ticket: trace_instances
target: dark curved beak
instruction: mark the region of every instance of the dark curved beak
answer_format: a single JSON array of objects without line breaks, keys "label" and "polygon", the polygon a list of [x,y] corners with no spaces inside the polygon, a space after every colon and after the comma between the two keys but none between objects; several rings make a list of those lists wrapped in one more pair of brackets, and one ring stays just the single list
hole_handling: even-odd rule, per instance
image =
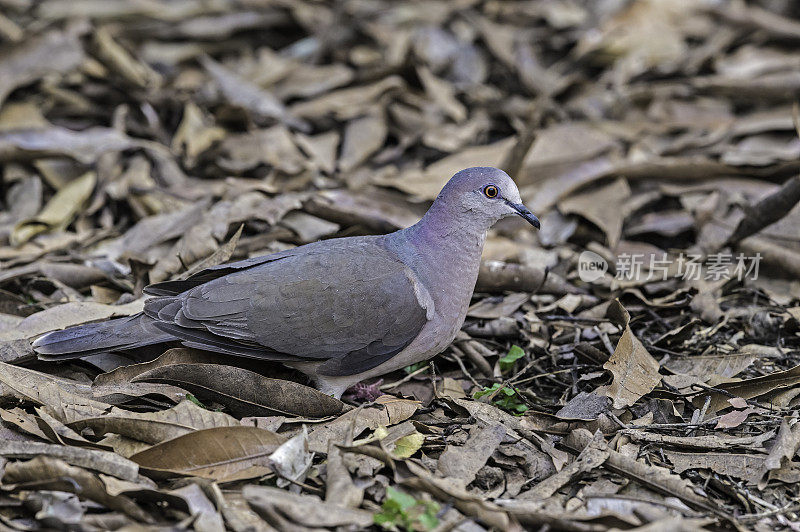
[{"label": "dark curved beak", "polygon": [[522,204],[513,203],[506,200],[506,202],[511,208],[515,210],[517,214],[527,221],[533,226],[537,229],[540,229],[540,222],[538,218],[529,210]]}]

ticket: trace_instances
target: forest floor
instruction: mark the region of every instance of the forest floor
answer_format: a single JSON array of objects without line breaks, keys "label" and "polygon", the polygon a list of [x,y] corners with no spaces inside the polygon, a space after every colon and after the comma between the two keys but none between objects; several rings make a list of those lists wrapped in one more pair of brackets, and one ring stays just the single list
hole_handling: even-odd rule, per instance
[{"label": "forest floor", "polygon": [[[140,0],[0,0],[0,530],[360,530],[699,530],[800,529],[800,141],[795,103],[800,92],[800,6],[790,1],[486,1]],[[517,181],[526,204],[543,222],[539,233],[520,220],[504,220],[489,233],[473,305],[459,337],[440,357],[353,390],[342,402],[320,393],[291,370],[175,346],[52,362],[37,359],[29,340],[52,329],[141,311],[143,287],[221,263],[337,236],[384,233],[415,223],[453,172],[477,165],[502,167]]]}]

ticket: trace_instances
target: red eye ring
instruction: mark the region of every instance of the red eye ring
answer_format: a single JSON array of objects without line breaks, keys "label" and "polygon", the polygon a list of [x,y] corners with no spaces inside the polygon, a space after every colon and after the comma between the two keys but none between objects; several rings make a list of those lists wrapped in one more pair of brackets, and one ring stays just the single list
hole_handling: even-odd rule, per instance
[{"label": "red eye ring", "polygon": [[484,195],[488,198],[492,199],[497,197],[499,193],[498,188],[494,185],[487,185],[483,190]]}]

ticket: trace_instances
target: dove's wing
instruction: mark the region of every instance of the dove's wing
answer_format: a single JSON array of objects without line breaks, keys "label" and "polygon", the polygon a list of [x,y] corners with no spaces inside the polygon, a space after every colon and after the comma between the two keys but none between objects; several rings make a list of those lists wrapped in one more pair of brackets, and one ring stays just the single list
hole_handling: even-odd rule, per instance
[{"label": "dove's wing", "polygon": [[[414,340],[433,313],[433,301],[412,270],[381,245],[381,237],[358,237],[322,242],[270,256],[244,261],[201,273],[185,281],[186,291],[148,300],[144,313],[157,320],[156,326],[194,346],[225,353],[284,361],[318,361],[322,363],[317,372],[323,375],[352,375],[376,367],[401,351]],[[150,293],[170,293],[182,285],[164,283],[151,287]],[[190,288],[193,282],[211,278]]]}]

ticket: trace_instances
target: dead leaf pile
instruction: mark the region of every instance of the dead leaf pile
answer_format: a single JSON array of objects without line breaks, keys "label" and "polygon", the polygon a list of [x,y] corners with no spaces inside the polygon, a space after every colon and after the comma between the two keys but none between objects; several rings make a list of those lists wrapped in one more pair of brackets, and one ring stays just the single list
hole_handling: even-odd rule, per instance
[{"label": "dead leaf pile", "polygon": [[[392,1],[0,0],[0,528],[76,530],[156,529],[235,530],[644,530],[797,529],[800,522],[800,114],[798,110],[800,10],[793,2],[764,0],[594,2]],[[503,220],[488,235],[474,301],[460,335],[441,357],[354,388],[341,402],[319,392],[291,369],[168,345],[62,361],[37,358],[28,340],[50,330],[141,312],[144,285],[183,278],[211,266],[331,237],[389,232],[415,223],[450,176],[464,167],[491,165],[507,169],[543,228],[536,234],[520,220]]]}]

